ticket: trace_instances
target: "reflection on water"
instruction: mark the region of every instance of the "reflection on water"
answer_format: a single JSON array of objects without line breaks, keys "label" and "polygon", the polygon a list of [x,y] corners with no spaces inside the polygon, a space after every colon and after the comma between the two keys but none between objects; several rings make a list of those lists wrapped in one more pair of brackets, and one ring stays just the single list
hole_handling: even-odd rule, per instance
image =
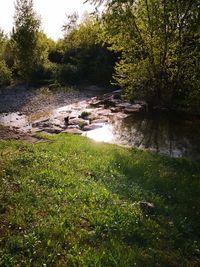
[{"label": "reflection on water", "polygon": [[[174,157],[182,157],[182,156],[197,160],[200,160],[200,119],[185,118],[182,116],[172,115],[165,113],[135,113],[128,117],[123,113],[112,113],[110,117],[110,112],[109,108],[105,114],[105,109],[102,117],[110,118],[110,123],[99,123],[104,127],[85,132],[84,135],[96,141],[111,143],[151,150],[161,154],[165,154]],[[16,128],[25,132],[32,132],[37,131],[37,127],[33,128],[33,124],[38,120],[46,123],[48,127],[52,127],[52,125],[62,126],[65,116],[70,114],[71,117],[77,118],[81,111],[86,110],[95,113],[95,110],[88,110],[86,100],[72,105],[68,105],[61,108],[44,112],[38,112],[27,116],[20,113],[8,113],[0,114],[0,124]],[[96,110],[98,113],[98,108]]]},{"label": "reflection on water", "polygon": [[103,127],[98,129],[86,132],[84,135],[94,140],[95,141],[99,142],[114,143],[115,137],[113,134],[114,133],[113,126],[111,125],[103,125]]},{"label": "reflection on water", "polygon": [[152,150],[161,154],[165,154],[174,157],[188,157],[194,159],[200,159],[200,121],[187,119],[177,116],[166,114],[137,113],[123,120],[112,120],[111,125],[106,125],[102,128],[87,133],[87,136],[97,141],[101,141],[120,144],[122,145],[135,147]]}]

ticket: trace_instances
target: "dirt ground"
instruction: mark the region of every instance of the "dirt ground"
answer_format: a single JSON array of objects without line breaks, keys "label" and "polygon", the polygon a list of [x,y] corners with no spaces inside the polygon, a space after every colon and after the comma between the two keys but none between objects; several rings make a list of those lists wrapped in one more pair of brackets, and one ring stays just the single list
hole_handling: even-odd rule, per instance
[{"label": "dirt ground", "polygon": [[17,112],[21,112],[27,115],[39,111],[45,111],[67,105],[80,101],[88,99],[88,98],[102,93],[106,89],[93,86],[87,86],[82,88],[66,87],[54,91],[50,90],[45,86],[38,88],[30,88],[23,85],[19,85],[17,86],[11,86],[0,90],[0,113]]},{"label": "dirt ground", "polygon": [[[88,99],[93,96],[100,94],[106,89],[95,86],[90,86],[79,88],[69,87],[65,87],[58,90],[51,90],[45,86],[37,88],[29,87],[22,85],[14,85],[6,88],[0,88],[0,114],[8,114],[12,112],[18,112],[22,114],[27,115],[33,114],[37,112],[44,112],[64,106],[84,100]],[[0,140],[24,140],[30,142],[37,142],[42,140],[30,134],[24,133],[16,129],[5,126],[0,125]]]}]

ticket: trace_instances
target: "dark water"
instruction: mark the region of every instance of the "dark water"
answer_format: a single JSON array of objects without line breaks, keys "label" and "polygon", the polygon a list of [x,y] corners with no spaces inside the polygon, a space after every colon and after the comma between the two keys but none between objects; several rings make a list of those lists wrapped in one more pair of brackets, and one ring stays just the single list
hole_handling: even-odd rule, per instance
[{"label": "dark water", "polygon": [[186,157],[195,160],[200,160],[200,119],[188,118],[181,116],[163,113],[136,113],[124,119],[113,118],[110,125],[105,125],[102,129],[98,129],[85,134],[89,137],[97,141],[101,141],[146,149],[154,151],[158,153],[168,155],[172,157]]},{"label": "dark water", "polygon": [[[193,118],[189,116],[186,117],[178,115],[158,112],[150,113],[135,113],[125,118],[125,114],[121,112],[117,113],[109,113],[109,108],[104,116],[105,117],[109,117],[109,123],[99,123],[102,127],[98,129],[85,132],[82,134],[96,141],[100,141],[151,150],[161,154],[168,155],[172,157],[186,157],[195,160],[200,160],[200,118]],[[63,124],[63,117],[68,110],[69,109],[73,110],[71,114],[77,116],[81,111],[86,110],[87,102],[80,102],[74,105],[68,106],[48,112],[36,113],[29,116],[16,113],[0,114],[0,124],[17,128],[22,131],[26,132],[28,131],[33,132],[32,124],[35,120],[49,118],[52,123]],[[99,110],[94,108],[91,112],[95,114]]]},{"label": "dark water", "polygon": [[141,114],[135,114],[121,121],[113,121],[113,131],[116,138],[120,143],[126,144],[137,147],[150,149],[159,153],[168,155],[172,157],[186,157],[194,159],[200,159],[200,120],[187,118],[182,116],[174,115],[170,114],[154,113],[145,113]]}]

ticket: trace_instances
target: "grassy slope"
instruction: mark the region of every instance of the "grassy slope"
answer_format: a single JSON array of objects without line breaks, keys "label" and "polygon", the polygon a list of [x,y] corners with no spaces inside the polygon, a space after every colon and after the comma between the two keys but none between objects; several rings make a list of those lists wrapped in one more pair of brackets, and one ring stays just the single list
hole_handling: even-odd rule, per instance
[{"label": "grassy slope", "polygon": [[[198,223],[200,206],[199,195],[200,190],[199,174],[200,168],[198,164],[183,160],[176,160],[146,152],[121,148],[113,145],[106,145],[95,143],[85,138],[67,135],[60,135],[51,138],[53,143],[26,144],[18,141],[8,142],[0,141],[0,266],[119,266],[200,266],[200,253],[198,248],[200,233]],[[151,215],[143,214],[137,203],[142,200],[153,202],[156,206],[155,213]]]}]

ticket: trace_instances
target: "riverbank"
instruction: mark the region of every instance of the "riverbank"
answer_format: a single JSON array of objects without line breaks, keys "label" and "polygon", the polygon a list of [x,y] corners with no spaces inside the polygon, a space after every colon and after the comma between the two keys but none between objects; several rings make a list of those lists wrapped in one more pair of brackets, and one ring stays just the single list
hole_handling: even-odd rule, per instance
[{"label": "riverbank", "polygon": [[[35,89],[33,88],[8,88],[1,94],[0,101],[0,109],[8,112],[0,113],[0,124],[11,128],[10,134],[17,131],[20,140],[22,135],[27,134],[30,136],[38,132],[42,132],[50,134],[57,134],[63,132],[84,135],[96,141],[111,143],[127,147],[137,147],[145,150],[149,150],[174,157],[186,157],[195,160],[200,160],[200,119],[195,117],[182,115],[166,111],[151,110],[147,103],[140,101],[133,103],[126,101],[121,94],[121,90],[111,91],[109,89],[90,86],[79,90],[74,88],[62,88],[58,90],[51,90],[45,87]],[[2,139],[4,132],[1,132]],[[7,138],[7,134],[3,136]]]},{"label": "riverbank", "polygon": [[71,87],[64,87],[51,89],[47,86],[39,87],[28,87],[24,85],[15,85],[5,88],[0,88],[0,113],[18,112],[22,112],[23,114],[28,115],[37,112],[43,112],[57,108],[74,103],[80,101],[86,100],[90,97],[97,95],[106,90],[100,87],[92,86],[84,86],[79,88]]},{"label": "riverbank", "polygon": [[19,141],[0,141],[0,180],[1,184],[0,199],[0,266],[122,266],[198,266],[200,262],[199,244],[200,240],[199,217],[200,204],[199,193],[200,187],[199,178],[200,164],[183,159],[172,159],[155,154],[134,149],[121,148],[114,145],[98,144],[84,137],[62,134],[50,137],[44,136],[51,142],[45,143],[30,144]]}]

